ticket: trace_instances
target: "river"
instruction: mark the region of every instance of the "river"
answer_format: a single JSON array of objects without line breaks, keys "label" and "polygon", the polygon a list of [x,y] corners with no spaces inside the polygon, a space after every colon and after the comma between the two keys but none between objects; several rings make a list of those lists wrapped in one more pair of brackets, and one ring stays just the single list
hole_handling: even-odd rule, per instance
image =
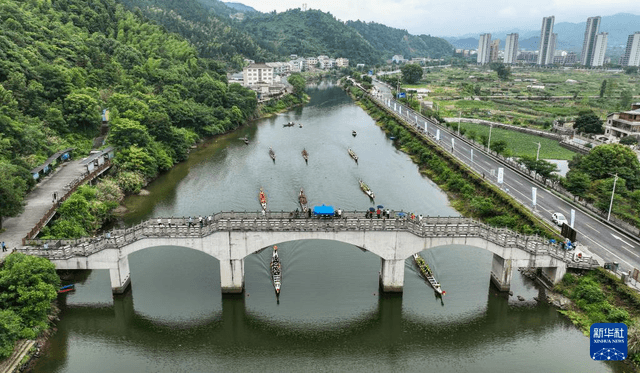
[{"label": "river", "polygon": [[[437,248],[422,253],[447,293],[443,300],[437,299],[410,261],[406,260],[404,294],[380,294],[378,289],[379,257],[352,246],[334,241],[311,240],[278,243],[283,269],[282,293],[278,304],[269,277],[269,249],[245,258],[245,293],[237,296],[221,296],[218,261],[203,253],[177,247],[154,247],[130,255],[131,290],[112,298],[108,270],[78,273],[76,291],[61,297],[61,320],[45,354],[37,360],[33,372],[191,372],[236,371],[327,371],[552,372],[622,372],[623,365],[591,361],[588,339],[550,305],[534,301],[540,290],[516,271],[512,281],[513,298],[497,292],[490,284],[491,253],[478,248],[460,246]],[[362,210],[373,205],[357,186],[361,177],[376,194],[375,205],[427,215],[458,216],[434,182],[422,177],[408,156],[397,150],[371,118],[338,88],[327,82],[308,87],[311,103],[287,113],[252,123],[233,133],[216,138],[192,153],[189,159],[149,185],[150,196],[128,198],[126,204],[131,211],[124,219],[128,225],[153,216],[197,216],[219,211],[258,211],[258,188],[265,188],[271,210],[296,210],[298,190],[303,186],[312,205],[325,203],[348,210]],[[349,146],[360,156],[358,165],[346,154]],[[303,147],[310,153],[308,165],[300,155]],[[276,152],[276,163],[268,157],[269,146]],[[291,120],[304,126],[282,127]],[[249,146],[237,139],[246,136],[251,140]]]}]

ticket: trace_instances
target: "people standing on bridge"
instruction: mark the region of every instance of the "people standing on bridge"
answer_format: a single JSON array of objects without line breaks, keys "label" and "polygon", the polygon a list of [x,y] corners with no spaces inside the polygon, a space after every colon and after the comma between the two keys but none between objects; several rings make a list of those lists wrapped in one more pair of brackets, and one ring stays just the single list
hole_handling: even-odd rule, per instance
[{"label": "people standing on bridge", "polygon": [[381,218],[381,210],[379,207],[376,212],[378,220],[379,219]]},{"label": "people standing on bridge", "polygon": [[188,223],[188,227],[190,228],[193,224],[193,220],[191,216],[189,216]]},{"label": "people standing on bridge", "polygon": [[162,226],[162,219],[160,218],[158,218],[157,221],[158,226]]},{"label": "people standing on bridge", "polygon": [[198,217],[200,228],[204,227],[203,226],[203,220],[202,216],[200,216]]},{"label": "people standing on bridge", "polygon": [[208,215],[207,220],[207,225],[211,225],[212,221],[212,215]]},{"label": "people standing on bridge", "polygon": [[168,218],[167,222],[167,226],[170,227],[171,227],[171,222],[172,218]]}]

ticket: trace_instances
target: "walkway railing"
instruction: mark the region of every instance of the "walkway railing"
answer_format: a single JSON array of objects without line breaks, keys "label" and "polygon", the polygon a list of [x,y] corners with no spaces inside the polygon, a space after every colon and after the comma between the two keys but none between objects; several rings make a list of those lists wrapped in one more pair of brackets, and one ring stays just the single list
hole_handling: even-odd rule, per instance
[{"label": "walkway railing", "polygon": [[106,169],[111,166],[111,162],[107,159],[105,163],[90,173],[85,175],[83,178],[79,178],[73,181],[69,186],[69,190],[60,198],[52,206],[44,215],[40,220],[22,240],[22,246],[26,245],[26,242],[37,235],[44,226],[53,216],[59,207],[70,195],[76,191],[78,187],[84,183],[93,179],[103,172]]},{"label": "walkway railing", "polygon": [[391,213],[389,218],[366,217],[366,211],[342,212],[341,217],[302,217],[294,212],[268,212],[264,215],[260,212],[222,212],[203,218],[201,224],[198,219],[188,218],[157,218],[148,220],[130,228],[112,230],[99,237],[87,237],[78,239],[42,240],[28,240],[28,245],[19,250],[27,254],[46,257],[50,259],[68,259],[75,256],[88,256],[105,249],[120,248],[139,240],[147,238],[201,238],[217,232],[239,231],[324,232],[365,231],[399,231],[411,233],[419,237],[431,238],[444,237],[454,238],[465,237],[478,237],[502,247],[518,248],[534,255],[547,255],[566,262],[572,262],[573,254],[564,250],[542,237],[522,235],[507,229],[491,227],[468,218],[458,217],[435,217],[413,218],[398,212]]}]

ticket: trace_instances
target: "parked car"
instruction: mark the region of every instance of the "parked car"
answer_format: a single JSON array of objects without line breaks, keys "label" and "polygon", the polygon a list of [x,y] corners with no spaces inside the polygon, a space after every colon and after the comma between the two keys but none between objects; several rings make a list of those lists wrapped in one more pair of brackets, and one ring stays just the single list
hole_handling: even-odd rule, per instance
[{"label": "parked car", "polygon": [[562,213],[556,212],[552,214],[551,219],[553,223],[559,226],[561,226],[564,224],[568,224],[568,222],[566,218]]}]

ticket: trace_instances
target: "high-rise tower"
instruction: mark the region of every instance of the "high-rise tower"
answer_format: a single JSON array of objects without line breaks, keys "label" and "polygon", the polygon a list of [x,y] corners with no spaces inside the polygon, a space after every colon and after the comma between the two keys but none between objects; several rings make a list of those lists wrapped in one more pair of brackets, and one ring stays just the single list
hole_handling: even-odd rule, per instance
[{"label": "high-rise tower", "polygon": [[505,49],[504,60],[504,64],[515,64],[517,59],[518,45],[519,34],[517,33],[507,34]]},{"label": "high-rise tower", "polygon": [[481,34],[480,36],[478,48],[477,53],[477,63],[481,65],[486,64],[490,62],[490,53],[491,33]]},{"label": "high-rise tower", "polygon": [[590,66],[596,67],[603,66],[605,54],[607,46],[608,37],[608,33],[604,32],[596,35],[593,49],[593,53]]},{"label": "high-rise tower", "polygon": [[640,66],[640,30],[631,35],[629,35],[625,52],[621,61],[621,65],[626,66]]},{"label": "high-rise tower", "polygon": [[555,20],[554,15],[549,17],[544,17],[542,23],[539,52],[538,57],[538,64],[543,65],[552,64],[555,50],[555,46],[556,36],[553,32],[553,28]]},{"label": "high-rise tower", "polygon": [[580,61],[581,65],[586,66],[592,66],[593,54],[600,25],[601,17],[597,16],[598,17],[590,17],[587,19],[583,45],[581,57]]}]

